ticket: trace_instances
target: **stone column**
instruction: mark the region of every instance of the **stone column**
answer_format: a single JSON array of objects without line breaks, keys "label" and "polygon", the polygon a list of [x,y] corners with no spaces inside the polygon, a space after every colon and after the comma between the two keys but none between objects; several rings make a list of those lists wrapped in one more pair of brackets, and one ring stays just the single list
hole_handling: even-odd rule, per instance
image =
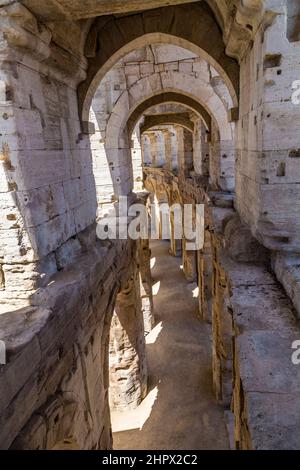
[{"label": "stone column", "polygon": [[134,185],[133,189],[136,191],[142,191],[143,189],[143,184],[142,161],[142,153],[141,149],[140,136],[136,133],[138,132],[134,132],[132,136],[132,138],[131,145],[132,143],[131,152],[132,161],[133,179],[133,185]]},{"label": "stone column", "polygon": [[205,126],[203,122],[199,117],[192,119],[194,123],[193,144],[193,160],[194,170],[197,175],[206,176],[209,174],[209,147],[208,138]]},{"label": "stone column", "polygon": [[164,135],[163,131],[159,130],[156,133],[156,138],[157,158],[157,166],[160,167],[164,167],[165,163],[166,163],[165,152],[165,146]]},{"label": "stone column", "polygon": [[203,250],[199,250],[197,253],[198,273],[199,299],[199,310],[201,318],[207,322],[211,322],[212,310],[212,288],[213,266],[212,250],[211,241],[211,237],[210,233],[207,229],[205,232],[204,245]]},{"label": "stone column", "polygon": [[178,155],[177,134],[175,128],[173,128],[173,132],[171,132],[171,152],[172,170],[175,172],[177,172],[179,167],[178,156]]},{"label": "stone column", "polygon": [[186,129],[183,130],[184,142],[184,166],[185,176],[189,176],[190,172],[193,171],[194,166],[193,163],[193,135],[191,132]]},{"label": "stone column", "polygon": [[152,280],[150,263],[151,261],[151,251],[149,247],[149,239],[140,239],[140,270],[141,292],[142,309],[144,321],[144,330],[146,335],[151,331],[155,323],[152,289]]},{"label": "stone column", "polygon": [[132,274],[127,283],[117,296],[116,303],[111,325],[110,336],[110,354],[109,358],[110,376],[110,381],[109,396],[111,409],[120,410],[132,409],[136,408],[145,397],[147,392],[147,370],[145,346],[144,331],[144,326],[141,303],[140,284],[138,266],[137,264],[131,268]]},{"label": "stone column", "polygon": [[219,189],[220,163],[220,139],[219,132],[212,120],[211,136],[211,140],[209,148],[209,180],[211,188],[215,190]]},{"label": "stone column", "polygon": [[[28,9],[19,2],[2,2],[0,14],[1,46],[0,69],[0,202],[1,214],[0,241],[1,249],[0,272],[0,309],[13,310],[32,303],[30,298],[38,288],[46,284],[61,260],[54,254],[66,242],[78,246],[73,237],[95,220],[96,206],[95,184],[93,180],[89,146],[85,136],[81,136],[81,130],[77,112],[77,85],[85,76],[78,58],[53,45],[51,29],[40,23]],[[84,166],[84,176],[80,174]]]},{"label": "stone column", "polygon": [[163,133],[164,137],[165,149],[165,164],[164,166],[166,170],[172,171],[172,147],[171,134],[169,130],[164,130]]},{"label": "stone column", "polygon": [[148,132],[147,135],[149,136],[150,144],[151,165],[151,166],[156,167],[158,166],[157,149],[157,140],[156,133],[152,132]]},{"label": "stone column", "polygon": [[151,166],[152,161],[151,154],[151,147],[150,138],[148,134],[144,133],[142,137],[141,152],[142,150],[142,164],[145,166]]},{"label": "stone column", "polygon": [[182,251],[183,267],[183,271],[187,281],[191,283],[197,281],[197,252],[193,250],[191,251],[187,250],[186,247],[186,241],[184,238],[182,241],[183,248]]},{"label": "stone column", "polygon": [[188,131],[181,126],[175,125],[174,127],[176,131],[177,139],[177,153],[178,157],[179,171],[182,175],[187,176],[189,175],[189,172],[193,170],[193,137],[192,133]]},{"label": "stone column", "polygon": [[210,141],[210,135],[202,121],[201,123],[201,149],[202,175],[205,176],[209,176],[209,161]]},{"label": "stone column", "polygon": [[174,256],[177,257],[181,257],[182,255],[182,239],[176,239],[175,236],[175,215],[173,210],[170,210],[170,246],[169,253]]},{"label": "stone column", "polygon": [[177,153],[178,169],[179,173],[184,175],[185,173],[185,164],[184,157],[185,159],[184,139],[184,130],[182,126],[176,125],[174,127],[176,133],[177,145]]},{"label": "stone column", "polygon": [[201,137],[201,119],[197,117],[198,118],[194,117],[196,118],[192,119],[194,123],[193,142],[193,158],[194,170],[197,175],[202,175],[203,168],[202,163],[202,147],[201,142],[202,144]]}]

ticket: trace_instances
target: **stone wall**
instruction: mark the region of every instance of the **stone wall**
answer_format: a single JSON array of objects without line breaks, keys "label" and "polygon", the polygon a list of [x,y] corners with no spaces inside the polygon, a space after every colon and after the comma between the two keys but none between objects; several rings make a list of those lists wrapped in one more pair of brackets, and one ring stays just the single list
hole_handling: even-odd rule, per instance
[{"label": "stone wall", "polygon": [[292,103],[292,83],[300,77],[299,62],[300,46],[299,41],[290,42],[288,36],[290,30],[287,21],[286,9],[292,2],[264,1],[268,14],[255,35],[253,48],[241,61],[241,73],[240,84],[241,92],[238,140],[237,181],[236,189],[237,195],[237,207],[242,218],[251,228],[252,232],[264,245],[273,250],[299,252],[299,160],[296,155],[299,144],[298,132],[300,115],[298,106]]},{"label": "stone wall", "polygon": [[[103,450],[112,447],[109,410],[109,382],[113,407],[136,406],[146,393],[147,377],[143,338],[153,324],[149,247],[126,241],[99,242],[94,227],[99,204],[113,204],[120,195],[130,195],[141,175],[132,165],[132,156],[138,167],[143,152],[145,162],[161,168],[144,168],[145,185],[159,206],[163,202],[205,204],[205,245],[197,254],[188,252],[185,241],[174,240],[174,213],[171,217],[170,253],[183,258],[184,273],[189,281],[199,280],[199,316],[212,323],[213,381],[216,397],[224,406],[230,423],[234,419],[233,434],[236,449],[299,448],[298,371],[291,362],[291,343],[299,338],[300,291],[299,286],[299,107],[292,102],[292,82],[299,79],[299,7],[293,0],[208,1],[143,12],[146,2],[134,2],[139,13],[111,16],[124,10],[112,0],[105,10],[107,17],[95,17],[103,12],[103,2],[89,2],[84,12],[78,2],[49,2],[43,10],[35,0],[26,1],[27,8],[16,0],[0,6],[1,37],[0,80],[0,311],[1,338],[7,345],[7,364],[0,367],[0,448],[45,449],[68,447]],[[159,129],[152,153],[139,145],[141,117],[154,107],[171,103],[191,111],[194,125],[193,136],[181,127]],[[109,348],[111,352],[111,377],[109,381]]]},{"label": "stone wall", "polygon": [[[130,280],[129,264],[137,271],[139,264],[136,260],[136,245],[127,241],[120,241],[113,244],[97,241],[93,232],[80,235],[84,253],[67,269],[53,276],[49,285],[38,290],[34,296],[31,306],[14,312],[1,315],[0,326],[7,349],[7,364],[1,368],[0,448],[5,449],[11,447],[25,449],[50,449],[63,440],[74,439],[81,449],[106,449],[112,446],[108,398],[109,380],[108,368],[110,328],[115,302],[118,297],[116,312],[120,312],[120,294]],[[123,305],[126,322],[121,329],[113,326],[110,334],[123,336],[118,338],[119,349],[126,353],[135,343],[139,349],[131,352],[132,362],[144,363],[143,317],[138,298],[137,276],[134,301],[135,305],[134,317],[130,317],[127,307]],[[136,386],[135,399],[139,400],[144,396],[146,388],[146,370],[142,365],[141,376],[133,377],[129,389]]]},{"label": "stone wall", "polygon": [[75,236],[95,221],[96,212],[95,186],[88,137],[82,134],[78,113],[76,89],[78,82],[84,77],[83,62],[70,52],[69,62],[66,56],[64,65],[60,62],[63,49],[56,47],[56,67],[51,61],[53,48],[51,31],[43,25],[20,3],[14,2],[2,9],[0,18],[4,33],[1,39],[0,103],[1,113],[0,157],[1,185],[0,268],[2,279],[2,288],[0,292],[0,304],[5,304],[4,311],[27,305],[29,297],[38,287],[47,283],[49,276],[62,267],[66,256],[74,257],[79,248]]},{"label": "stone wall", "polygon": [[140,290],[140,276],[138,268],[139,264],[131,262],[132,266],[128,270],[128,279],[117,296],[111,327],[110,342],[109,364],[110,370],[110,386],[109,390],[110,398],[110,408],[113,410],[123,410],[136,408],[146,396],[147,392],[147,371],[146,356],[144,336],[144,312],[142,312],[142,302]]},{"label": "stone wall", "polygon": [[[299,449],[298,435],[300,423],[300,415],[296,398],[300,379],[298,369],[291,361],[292,343],[300,337],[299,324],[294,306],[288,296],[292,291],[288,279],[293,279],[295,289],[298,270],[297,258],[274,255],[273,265],[275,272],[271,270],[271,253],[256,240],[247,226],[241,221],[234,208],[234,196],[227,193],[206,192],[197,184],[197,180],[180,178],[165,170],[145,168],[146,178],[145,185],[150,190],[163,185],[170,196],[170,203],[174,202],[174,190],[180,194],[176,198],[181,204],[195,202],[205,204],[205,236],[204,247],[197,254],[199,297],[199,315],[211,324],[213,384],[217,400],[223,404],[227,416],[228,428],[234,448],[246,450],[255,449]],[[288,288],[286,293],[276,278],[275,271]],[[183,244],[183,263],[187,255]],[[171,248],[176,242],[171,239]]]}]

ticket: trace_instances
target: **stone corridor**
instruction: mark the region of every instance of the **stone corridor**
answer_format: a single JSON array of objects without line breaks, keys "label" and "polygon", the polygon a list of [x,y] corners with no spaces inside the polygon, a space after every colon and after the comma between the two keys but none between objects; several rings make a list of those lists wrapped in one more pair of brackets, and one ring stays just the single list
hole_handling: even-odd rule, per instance
[{"label": "stone corridor", "polygon": [[40,450],[183,449],[220,449],[251,450],[300,449],[300,0],[0,0],[0,449]]},{"label": "stone corridor", "polygon": [[146,338],[146,348],[149,377],[149,395],[136,410],[112,413],[113,446],[115,450],[133,449],[184,449],[228,449],[228,436],[225,428],[223,408],[216,403],[212,387],[212,364],[210,343],[211,327],[199,318],[197,300],[197,283],[188,284],[181,268],[181,259],[169,256],[169,241],[153,241],[151,247],[154,264],[152,271],[155,290],[154,307],[156,314],[156,326]]}]

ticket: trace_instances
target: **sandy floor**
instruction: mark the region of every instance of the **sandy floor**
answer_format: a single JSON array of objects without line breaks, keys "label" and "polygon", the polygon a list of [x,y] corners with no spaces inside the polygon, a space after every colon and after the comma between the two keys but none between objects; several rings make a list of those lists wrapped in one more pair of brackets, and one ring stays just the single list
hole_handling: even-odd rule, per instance
[{"label": "sandy floor", "polygon": [[151,244],[154,285],[154,304],[156,316],[156,325],[147,338],[147,353],[149,373],[149,392],[147,397],[136,410],[124,413],[112,413],[114,449],[184,450],[195,449],[227,449],[229,445],[224,422],[223,409],[216,403],[212,392],[211,357],[209,339],[209,326],[197,318],[196,284],[187,284],[180,266],[182,259],[172,257],[168,254],[169,242],[156,241]]}]

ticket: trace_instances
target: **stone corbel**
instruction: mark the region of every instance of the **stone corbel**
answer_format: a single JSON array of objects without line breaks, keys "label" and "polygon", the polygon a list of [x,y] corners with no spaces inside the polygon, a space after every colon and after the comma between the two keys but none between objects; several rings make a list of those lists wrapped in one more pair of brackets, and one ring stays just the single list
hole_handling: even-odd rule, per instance
[{"label": "stone corbel", "polygon": [[226,54],[236,59],[240,62],[246,54],[253,41],[252,35],[252,31],[241,25],[236,22],[236,18],[232,18],[231,24],[228,30],[226,40]]},{"label": "stone corbel", "polygon": [[47,60],[46,64],[51,68],[59,75],[60,79],[67,82],[75,87],[86,78],[87,63],[85,58],[76,57],[56,44],[52,42],[50,49],[50,54]]},{"label": "stone corbel", "polygon": [[31,56],[39,60],[44,60],[48,58],[50,54],[50,44],[52,35],[50,30],[43,25],[39,24],[34,16],[29,11],[29,10],[18,2],[14,2],[4,7],[0,8],[0,19],[2,38],[0,45],[1,51],[10,56],[13,49],[20,49],[24,51],[29,51]]},{"label": "stone corbel", "polygon": [[227,47],[226,48],[226,53],[240,61],[241,61],[253,43],[253,38],[257,28],[261,20],[263,11],[263,5],[261,0],[237,0],[229,17],[232,19],[228,23],[225,34]]},{"label": "stone corbel", "polygon": [[259,13],[262,12],[263,6],[263,4],[262,0],[239,0],[238,8],[237,13],[237,17],[241,16],[241,19],[244,23],[248,18],[248,20],[254,17]]},{"label": "stone corbel", "polygon": [[8,60],[20,60],[25,54],[41,63],[49,69],[49,72],[53,71],[53,75],[59,79],[67,82],[75,87],[86,78],[87,60],[83,57],[77,56],[63,49],[52,40],[52,33],[51,28],[55,27],[55,23],[50,23],[46,26],[38,22],[34,15],[24,6],[18,2],[14,2],[4,7],[0,8],[0,29],[2,33],[2,37],[0,40],[0,50],[3,56]]}]

